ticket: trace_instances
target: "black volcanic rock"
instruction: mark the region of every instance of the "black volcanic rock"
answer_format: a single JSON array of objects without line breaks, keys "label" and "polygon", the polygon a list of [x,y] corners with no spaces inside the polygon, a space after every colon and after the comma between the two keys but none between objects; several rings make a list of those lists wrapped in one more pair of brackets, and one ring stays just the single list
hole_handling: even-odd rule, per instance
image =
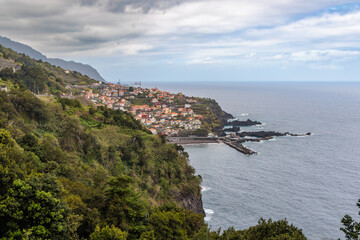
[{"label": "black volcanic rock", "polygon": [[256,132],[244,132],[238,133],[238,136],[243,137],[256,137],[261,138],[277,136],[284,136],[289,134],[287,133],[283,133],[272,131],[258,131]]},{"label": "black volcanic rock", "polygon": [[250,126],[263,124],[261,122],[257,121],[253,121],[249,119],[245,120],[247,121],[241,121],[237,120],[229,122],[228,121],[228,125],[241,127],[242,126]]},{"label": "black volcanic rock", "polygon": [[225,137],[226,135],[225,131],[223,130],[219,130],[221,131],[218,131],[217,135],[220,137]]},{"label": "black volcanic rock", "polygon": [[240,128],[236,126],[232,126],[232,128],[229,128],[223,130],[226,132],[236,132],[240,131]]},{"label": "black volcanic rock", "polygon": [[309,132],[305,134],[295,134],[287,132],[283,133],[272,131],[258,131],[256,132],[241,132],[236,134],[240,137],[250,137],[265,138],[277,136],[309,136],[312,134]]}]

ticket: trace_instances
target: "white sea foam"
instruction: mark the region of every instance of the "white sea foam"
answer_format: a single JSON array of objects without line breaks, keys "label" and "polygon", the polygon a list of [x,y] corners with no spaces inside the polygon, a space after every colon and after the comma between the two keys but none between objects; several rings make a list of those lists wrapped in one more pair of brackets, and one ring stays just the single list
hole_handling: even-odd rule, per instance
[{"label": "white sea foam", "polygon": [[211,209],[204,209],[206,214],[212,215],[213,213],[214,215],[214,211]]},{"label": "white sea foam", "polygon": [[239,115],[243,116],[248,116],[250,114],[248,113],[243,113]]},{"label": "white sea foam", "polygon": [[206,221],[210,221],[211,220],[214,213],[215,212],[211,209],[204,209],[205,213],[205,217],[204,220]]},{"label": "white sea foam", "polygon": [[240,119],[238,117],[237,115],[236,117],[232,119],[228,119],[228,122],[232,122]]},{"label": "white sea foam", "polygon": [[201,186],[201,191],[204,192],[210,190],[211,190],[211,188],[206,186]]}]

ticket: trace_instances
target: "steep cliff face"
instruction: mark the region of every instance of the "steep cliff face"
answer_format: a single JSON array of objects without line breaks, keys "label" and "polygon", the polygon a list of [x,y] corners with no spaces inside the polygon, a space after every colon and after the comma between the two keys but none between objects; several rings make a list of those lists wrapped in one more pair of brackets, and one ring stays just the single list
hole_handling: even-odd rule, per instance
[{"label": "steep cliff face", "polygon": [[177,197],[177,201],[180,202],[183,208],[194,211],[196,213],[205,215],[205,213],[203,207],[202,197],[201,192],[201,188],[199,187],[198,191],[195,193],[182,193]]}]

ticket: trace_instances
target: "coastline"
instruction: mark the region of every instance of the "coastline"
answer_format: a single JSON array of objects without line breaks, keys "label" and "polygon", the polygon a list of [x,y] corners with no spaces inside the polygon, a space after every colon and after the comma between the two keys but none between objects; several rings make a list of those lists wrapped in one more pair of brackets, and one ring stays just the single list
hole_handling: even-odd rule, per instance
[{"label": "coastline", "polygon": [[217,138],[198,137],[169,137],[168,139],[168,143],[173,144],[178,144],[182,145],[191,144],[196,144],[215,143],[221,143],[222,141]]},{"label": "coastline", "polygon": [[168,138],[168,143],[173,144],[185,145],[196,144],[201,144],[218,143],[216,144],[222,143],[244,154],[249,155],[257,154],[256,152],[250,149],[245,147],[240,143],[229,139],[213,137],[214,138],[198,137],[170,137],[172,138]]}]

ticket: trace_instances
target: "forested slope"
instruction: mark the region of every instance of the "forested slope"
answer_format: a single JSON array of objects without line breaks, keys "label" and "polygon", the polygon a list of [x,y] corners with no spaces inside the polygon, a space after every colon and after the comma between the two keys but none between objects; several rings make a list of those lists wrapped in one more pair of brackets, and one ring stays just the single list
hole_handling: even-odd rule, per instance
[{"label": "forested slope", "polygon": [[77,99],[53,98],[47,101],[40,100],[34,93],[51,93],[56,94],[64,90],[67,85],[75,82],[94,81],[80,74],[72,74],[69,79],[56,72],[64,70],[31,59],[26,56],[16,54],[8,49],[0,48],[3,56],[21,64],[21,69],[15,72],[10,69],[0,70],[0,80],[9,90],[0,92],[0,239],[260,239],[258,233],[265,237],[283,236],[275,239],[305,239],[300,230],[281,221],[275,223],[263,221],[256,228],[243,231],[228,230],[222,235],[218,232],[210,232],[203,219],[200,187],[201,177],[194,175],[194,170],[188,163],[187,154],[181,146],[166,144],[164,138],[152,134],[128,113],[100,107],[82,105]]}]

